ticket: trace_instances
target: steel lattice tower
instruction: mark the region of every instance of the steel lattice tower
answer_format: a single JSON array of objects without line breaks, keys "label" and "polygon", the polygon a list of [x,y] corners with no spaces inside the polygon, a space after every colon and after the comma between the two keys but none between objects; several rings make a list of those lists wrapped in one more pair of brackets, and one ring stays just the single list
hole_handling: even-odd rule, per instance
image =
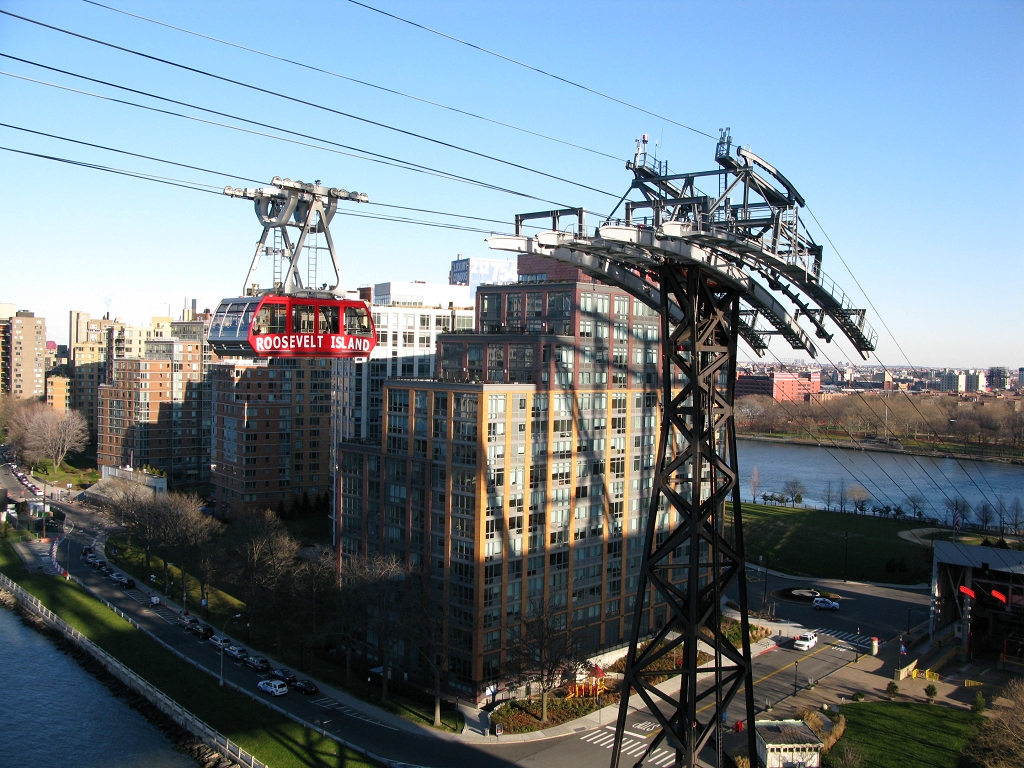
[{"label": "steel lattice tower", "polygon": [[[834,338],[826,319],[842,331],[865,358],[875,347],[876,336],[842,291],[821,270],[822,247],[814,243],[799,218],[805,201],[781,173],[747,149],[734,149],[726,128],[715,151],[718,170],[671,174],[665,164],[647,155],[646,140],[638,141],[636,156],[626,165],[635,177],[614,213],[588,235],[583,209],[567,209],[517,215],[515,235],[488,238],[491,248],[541,255],[572,264],[598,280],[618,286],[661,313],[661,423],[653,491],[649,506],[611,767],[618,768],[630,698],[638,695],[661,728],[634,764],[638,766],[663,742],[676,752],[676,766],[711,764],[723,766],[721,730],[725,710],[743,691],[748,753],[755,759],[754,708],[738,464],[733,416],[738,341],[742,339],[759,357],[766,352],[769,335],[781,335],[790,346],[816,356],[815,345],[800,323],[802,318],[825,342]],[[727,589],[738,587],[743,641],[738,649],[721,632],[721,606]],[[644,612],[667,605],[668,619],[650,638],[642,638]],[[712,649],[713,665],[700,669],[711,676],[698,681],[698,651],[701,644]],[[677,676],[679,693],[667,694],[652,683],[652,677]],[[551,229],[527,238],[523,233],[524,221],[551,220]],[[681,661],[672,673],[652,666],[669,654]],[[717,180],[717,195],[705,194],[696,184]],[[562,218],[575,218],[575,226],[560,230]],[[621,206],[623,219],[613,218]]]}]

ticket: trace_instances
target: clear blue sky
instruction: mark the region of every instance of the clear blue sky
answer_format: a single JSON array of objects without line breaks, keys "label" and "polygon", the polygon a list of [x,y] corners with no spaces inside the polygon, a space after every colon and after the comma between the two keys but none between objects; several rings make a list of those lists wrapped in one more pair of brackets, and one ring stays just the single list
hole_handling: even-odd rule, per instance
[{"label": "clear blue sky", "polygon": [[[730,125],[734,138],[777,166],[799,189],[909,357],[916,365],[1024,366],[1021,239],[1024,222],[1022,136],[1024,3],[1000,2],[499,3],[371,1],[379,7],[561,75],[708,133]],[[260,229],[246,202],[0,152],[7,209],[0,298],[47,317],[50,339],[66,342],[68,309],[113,313],[133,322],[180,309],[186,296],[207,307],[239,291]],[[108,0],[119,8],[429,99],[626,159],[642,132],[658,140],[658,155],[678,171],[712,168],[715,141],[340,0],[303,6],[256,1],[154,3]],[[373,201],[511,221],[515,213],[551,207],[544,203],[0,77],[1,122],[266,181],[277,175],[367,192]],[[5,0],[1,9],[497,156],[615,194],[625,192],[631,175],[616,161],[140,21],[78,1]],[[7,17],[0,17],[0,52],[468,176],[565,204],[606,212],[614,199],[581,188],[78,40]],[[332,229],[342,253],[347,286],[404,278],[443,282],[455,255],[491,255],[480,234],[344,217]],[[239,181],[0,128],[2,146],[222,186]],[[146,104],[157,102],[1,58],[4,71]],[[830,246],[823,267],[862,305],[864,298]],[[870,322],[881,332],[879,358],[892,367],[905,362],[873,311]],[[826,349],[831,360],[850,360],[849,346]],[[771,348],[781,359],[795,356],[776,338]]]}]

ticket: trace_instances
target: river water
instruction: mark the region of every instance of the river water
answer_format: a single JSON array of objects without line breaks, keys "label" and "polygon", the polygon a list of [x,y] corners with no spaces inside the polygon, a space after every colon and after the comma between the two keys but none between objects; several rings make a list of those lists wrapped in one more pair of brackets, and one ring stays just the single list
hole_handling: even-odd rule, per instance
[{"label": "river water", "polygon": [[75,766],[79,768],[195,768],[195,761],[174,751],[172,744],[161,732],[78,665],[73,658],[59,651],[48,639],[26,626],[10,611],[0,608],[0,714],[0,764],[8,768],[39,768],[43,766]]},{"label": "river water", "polygon": [[834,498],[838,493],[839,481],[845,478],[847,488],[854,483],[864,486],[872,496],[872,504],[902,505],[909,512],[906,496],[917,493],[927,501],[926,515],[945,519],[945,500],[962,494],[974,507],[985,499],[996,506],[1000,498],[1009,506],[1016,496],[1024,502],[1024,466],[947,458],[937,459],[907,455],[757,441],[739,439],[738,448],[743,499],[748,502],[751,497],[749,481],[755,466],[759,476],[758,502],[763,493],[781,493],[786,480],[797,479],[806,487],[803,502],[810,506],[824,506],[827,483],[832,481]]}]

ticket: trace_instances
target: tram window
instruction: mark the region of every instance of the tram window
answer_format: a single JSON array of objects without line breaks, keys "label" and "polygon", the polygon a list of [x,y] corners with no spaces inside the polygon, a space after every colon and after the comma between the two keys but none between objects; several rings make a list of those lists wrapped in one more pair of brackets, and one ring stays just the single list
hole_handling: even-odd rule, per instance
[{"label": "tram window", "polygon": [[339,333],[339,306],[320,305],[319,310],[319,332],[322,334],[335,334]]},{"label": "tram window", "polygon": [[211,325],[210,336],[219,336],[222,328],[224,317],[230,305],[226,302],[219,306]]},{"label": "tram window", "polygon": [[369,317],[365,308],[351,307],[345,307],[345,330],[347,334],[368,335],[370,331]]},{"label": "tram window", "polygon": [[293,333],[302,334],[311,334],[316,332],[315,326],[316,320],[315,309],[314,305],[300,304],[293,305],[292,330]]},{"label": "tram window", "polygon": [[282,334],[286,333],[286,327],[287,309],[285,305],[281,304],[266,304],[259,311],[253,326],[253,333],[258,335],[261,334]]},{"label": "tram window", "polygon": [[241,324],[238,329],[238,335],[244,338],[251,323],[254,315],[253,307],[250,305],[246,307]]},{"label": "tram window", "polygon": [[222,323],[220,332],[222,336],[236,336],[244,305],[240,304],[232,304],[225,314]]}]

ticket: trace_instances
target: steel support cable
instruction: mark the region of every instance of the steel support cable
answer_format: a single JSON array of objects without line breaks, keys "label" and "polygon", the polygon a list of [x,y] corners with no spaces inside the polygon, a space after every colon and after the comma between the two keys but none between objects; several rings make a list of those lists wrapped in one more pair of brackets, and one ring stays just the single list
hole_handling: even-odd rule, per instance
[{"label": "steel support cable", "polygon": [[[867,486],[874,486],[878,493],[894,506],[893,501],[877,482],[870,477],[867,473],[862,470],[863,478],[858,477],[854,470],[846,466],[840,458],[831,452],[827,452],[852,479]],[[780,406],[785,413],[792,418],[795,418],[794,414],[780,401],[772,397],[773,402]],[[831,442],[839,452],[843,449],[833,437],[825,435],[825,439]],[[900,486],[890,477],[890,479],[898,489]]]},{"label": "steel support cable", "polygon": [[[871,460],[899,490],[907,496],[906,492],[898,482],[884,470],[874,457],[872,452],[865,452]],[[936,487],[945,498],[949,498],[945,491],[937,481],[918,463],[918,465],[922,472]],[[924,495],[921,488],[905,468],[901,466],[900,468],[914,487],[916,488],[919,494]],[[818,404],[825,412],[828,417],[837,423],[841,423],[828,409],[821,400],[818,400]],[[886,494],[877,483],[872,480],[871,482],[882,494],[889,502],[891,506],[895,506],[893,499]],[[854,442],[858,440],[844,424],[843,429]],[[837,450],[844,450],[831,436],[825,436],[830,439]],[[780,365],[784,365],[774,353],[769,349],[769,353],[773,356]],[[787,410],[787,415],[792,415]],[[776,402],[781,405],[780,400]],[[863,474],[868,477],[867,473]]]},{"label": "steel support cable", "polygon": [[[938,482],[923,466],[916,456],[910,454],[921,471],[936,487],[943,496],[949,502],[953,501]],[[858,397],[878,423],[882,423],[882,419],[878,415],[872,408],[864,396],[863,392],[857,392]],[[936,466],[943,478],[957,494],[966,501],[966,499],[949,477],[945,473],[940,466]],[[821,354],[834,369],[838,369],[838,367],[827,355],[823,350]],[[919,493],[923,494],[920,487],[911,479]],[[910,476],[906,469],[901,467],[906,475],[910,478]],[[851,433],[851,438],[855,439]]]},{"label": "steel support cable", "polygon": [[116,84],[6,54],[0,52],[0,56],[40,68],[165,102],[183,106],[203,112],[309,139],[343,149],[337,149],[275,135],[168,110],[56,84],[0,70],[1,75],[57,89],[153,112],[297,145],[354,158],[387,166],[438,177],[566,208],[565,204],[486,182],[393,157],[261,122]]},{"label": "steel support cable", "polygon": [[347,0],[352,4],[449,40],[529,70],[568,85],[672,124],[697,134],[717,141],[718,137],[687,125],[681,123],[605,93],[539,68],[437,30],[355,0]]},{"label": "steel support cable", "polygon": [[[93,163],[0,146],[0,150],[90,169],[143,180],[156,182],[200,192],[204,192],[221,196],[223,191],[221,186],[196,182],[106,166]],[[490,234],[494,231],[440,222],[434,222],[409,218],[347,212],[338,210],[335,214],[384,221],[414,224],[422,226]]]},{"label": "steel support cable", "polygon": [[100,3],[93,0],[81,0],[84,2],[97,7],[213,42],[357,84],[436,107],[486,122],[614,160],[624,162],[623,158],[568,141],[517,126],[471,112],[356,78],[348,76],[320,67],[284,57],[218,38]]},{"label": "steel support cable", "polygon": [[441,146],[556,181],[614,198],[619,196],[598,188],[465,147],[350,113],[283,93],[210,72],[88,36],[0,9],[1,14],[86,41],[216,80],[360,122]]},{"label": "steel support cable", "polygon": [[[92,143],[0,122],[0,127],[6,128],[67,142],[149,160],[156,162],[203,172],[232,179],[239,179],[261,185],[267,185],[264,181],[243,176],[187,164],[98,144]],[[479,221],[490,223],[507,224],[506,221],[453,213],[382,203],[371,203],[366,204],[383,207]],[[493,231],[477,228],[471,231],[488,232]]]},{"label": "steel support cable", "polygon": [[[835,252],[846,270],[862,293],[865,299],[908,364],[913,369],[918,368],[911,361],[858,279],[831,239],[826,231],[811,209],[805,206],[824,237]],[[989,504],[994,503],[961,463],[960,460],[946,444],[937,430],[933,427],[908,394],[904,393],[908,400],[922,419],[939,441],[940,445],[947,450],[948,455],[955,460],[960,468]],[[996,495],[995,490],[984,473],[979,467],[979,473],[991,492]],[[874,357],[885,372],[892,374],[875,352]]]},{"label": "steel support cable", "polygon": [[176,179],[109,167],[81,161],[22,150],[4,146],[0,146],[0,150],[71,165],[154,182],[217,195],[222,195],[220,188],[204,189],[203,186],[212,186],[184,180]]}]

